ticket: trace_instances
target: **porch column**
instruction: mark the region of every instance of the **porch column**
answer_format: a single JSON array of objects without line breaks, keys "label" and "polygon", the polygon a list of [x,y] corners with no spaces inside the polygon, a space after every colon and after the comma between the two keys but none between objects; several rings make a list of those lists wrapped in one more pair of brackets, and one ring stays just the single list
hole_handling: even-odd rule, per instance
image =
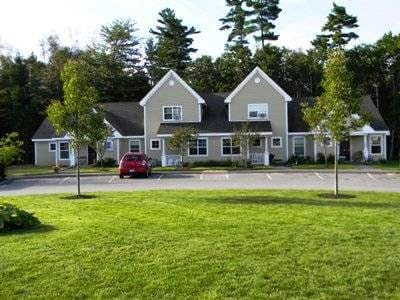
[{"label": "porch column", "polygon": [[165,167],[167,164],[165,150],[165,139],[163,138],[161,138],[162,153],[161,158],[162,167]]},{"label": "porch column", "polygon": [[365,134],[364,137],[363,148],[363,152],[364,160],[367,161],[369,156],[369,153],[367,139],[367,134]]},{"label": "porch column", "polygon": [[269,137],[265,136],[265,146],[264,161],[264,165],[268,166],[270,165],[269,156],[268,140],[268,138]]},{"label": "porch column", "polygon": [[58,166],[59,149],[59,142],[57,139],[56,144],[55,159],[55,165]]},{"label": "porch column", "polygon": [[314,140],[314,162],[317,162],[317,142],[315,136],[313,136]]},{"label": "porch column", "polygon": [[120,160],[120,139],[118,138],[116,139],[117,143],[117,161],[119,164]]},{"label": "porch column", "polygon": [[247,151],[246,156],[248,161],[250,158],[250,152],[249,145],[249,141],[247,141]]}]

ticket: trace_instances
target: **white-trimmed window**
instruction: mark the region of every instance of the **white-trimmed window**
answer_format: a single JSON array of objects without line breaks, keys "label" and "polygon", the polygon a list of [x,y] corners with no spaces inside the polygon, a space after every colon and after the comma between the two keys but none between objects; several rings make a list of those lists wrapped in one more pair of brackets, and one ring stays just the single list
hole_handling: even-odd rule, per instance
[{"label": "white-trimmed window", "polygon": [[258,104],[248,104],[248,119],[255,120],[264,120],[268,118],[268,104],[266,103],[262,103]]},{"label": "white-trimmed window", "polygon": [[57,150],[57,146],[56,142],[50,142],[49,145],[49,152],[55,152]]},{"label": "white-trimmed window", "polygon": [[240,146],[236,145],[233,144],[232,138],[223,138],[221,139],[222,147],[222,155],[240,155]]},{"label": "white-trimmed window", "polygon": [[69,142],[60,142],[59,145],[60,148],[59,155],[60,160],[66,160],[70,159]]},{"label": "white-trimmed window", "polygon": [[282,146],[282,137],[272,137],[271,140],[271,148],[281,148]]},{"label": "white-trimmed window", "polygon": [[160,150],[160,139],[151,139],[150,142],[150,149],[153,150]]},{"label": "white-trimmed window", "polygon": [[293,137],[293,153],[295,156],[304,157],[305,155],[305,138],[303,137]]},{"label": "white-trimmed window", "polygon": [[180,121],[183,119],[182,116],[182,106],[163,106],[163,121]]},{"label": "white-trimmed window", "polygon": [[133,153],[140,153],[141,151],[141,145],[140,140],[129,140],[129,151]]},{"label": "white-trimmed window", "polygon": [[208,140],[205,138],[199,138],[189,142],[188,155],[191,156],[207,156],[208,154]]},{"label": "white-trimmed window", "polygon": [[321,146],[333,147],[332,146],[333,144],[331,138],[329,137],[324,137],[323,142],[322,141]]},{"label": "white-trimmed window", "polygon": [[383,143],[382,136],[378,135],[373,135],[371,136],[370,137],[370,151],[371,155],[382,155],[383,145]]},{"label": "white-trimmed window", "polygon": [[255,147],[259,147],[257,148],[261,147],[261,139],[262,138],[258,137],[254,139],[253,142],[252,146]]},{"label": "white-trimmed window", "polygon": [[106,140],[104,143],[104,147],[106,151],[113,151],[113,141],[111,140]]}]

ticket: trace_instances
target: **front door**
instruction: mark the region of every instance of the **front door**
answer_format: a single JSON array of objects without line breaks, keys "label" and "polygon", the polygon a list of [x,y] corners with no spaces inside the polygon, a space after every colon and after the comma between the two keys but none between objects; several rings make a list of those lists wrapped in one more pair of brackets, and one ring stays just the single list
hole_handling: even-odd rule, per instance
[{"label": "front door", "polygon": [[346,138],[345,140],[340,143],[339,158],[340,160],[349,161],[350,161],[350,142],[349,138]]},{"label": "front door", "polygon": [[92,147],[88,146],[88,165],[93,165],[96,161],[97,157],[97,153],[96,152]]}]

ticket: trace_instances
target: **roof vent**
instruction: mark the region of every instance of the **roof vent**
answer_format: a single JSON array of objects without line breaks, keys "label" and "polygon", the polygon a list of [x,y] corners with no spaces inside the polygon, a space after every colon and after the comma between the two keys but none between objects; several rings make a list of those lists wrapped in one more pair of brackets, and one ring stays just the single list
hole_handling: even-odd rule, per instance
[{"label": "roof vent", "polygon": [[261,81],[259,77],[256,77],[254,81],[256,84],[259,84]]}]

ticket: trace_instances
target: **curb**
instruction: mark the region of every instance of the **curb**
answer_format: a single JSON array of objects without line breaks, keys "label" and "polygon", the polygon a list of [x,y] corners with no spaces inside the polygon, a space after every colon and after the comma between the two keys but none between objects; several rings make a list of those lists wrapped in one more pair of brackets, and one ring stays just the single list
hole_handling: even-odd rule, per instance
[{"label": "curb", "polygon": [[[171,174],[175,175],[182,174],[200,174],[206,172],[219,172],[235,174],[268,173],[291,173],[295,174],[314,173],[333,173],[333,169],[294,169],[266,169],[264,170],[222,170],[182,171],[164,171],[162,170],[153,172],[153,174]],[[16,176],[8,177],[5,181],[0,181],[0,185],[4,184],[11,180],[28,179],[37,179],[58,178],[75,177],[77,173],[65,173],[63,174],[30,175],[24,176]],[[369,174],[367,173],[376,174],[400,174],[400,171],[395,171],[377,170],[373,169],[369,170],[339,170],[339,174],[343,173],[350,174]],[[81,173],[80,176],[83,177],[91,177],[110,176],[118,174],[114,172],[112,173]]]}]

